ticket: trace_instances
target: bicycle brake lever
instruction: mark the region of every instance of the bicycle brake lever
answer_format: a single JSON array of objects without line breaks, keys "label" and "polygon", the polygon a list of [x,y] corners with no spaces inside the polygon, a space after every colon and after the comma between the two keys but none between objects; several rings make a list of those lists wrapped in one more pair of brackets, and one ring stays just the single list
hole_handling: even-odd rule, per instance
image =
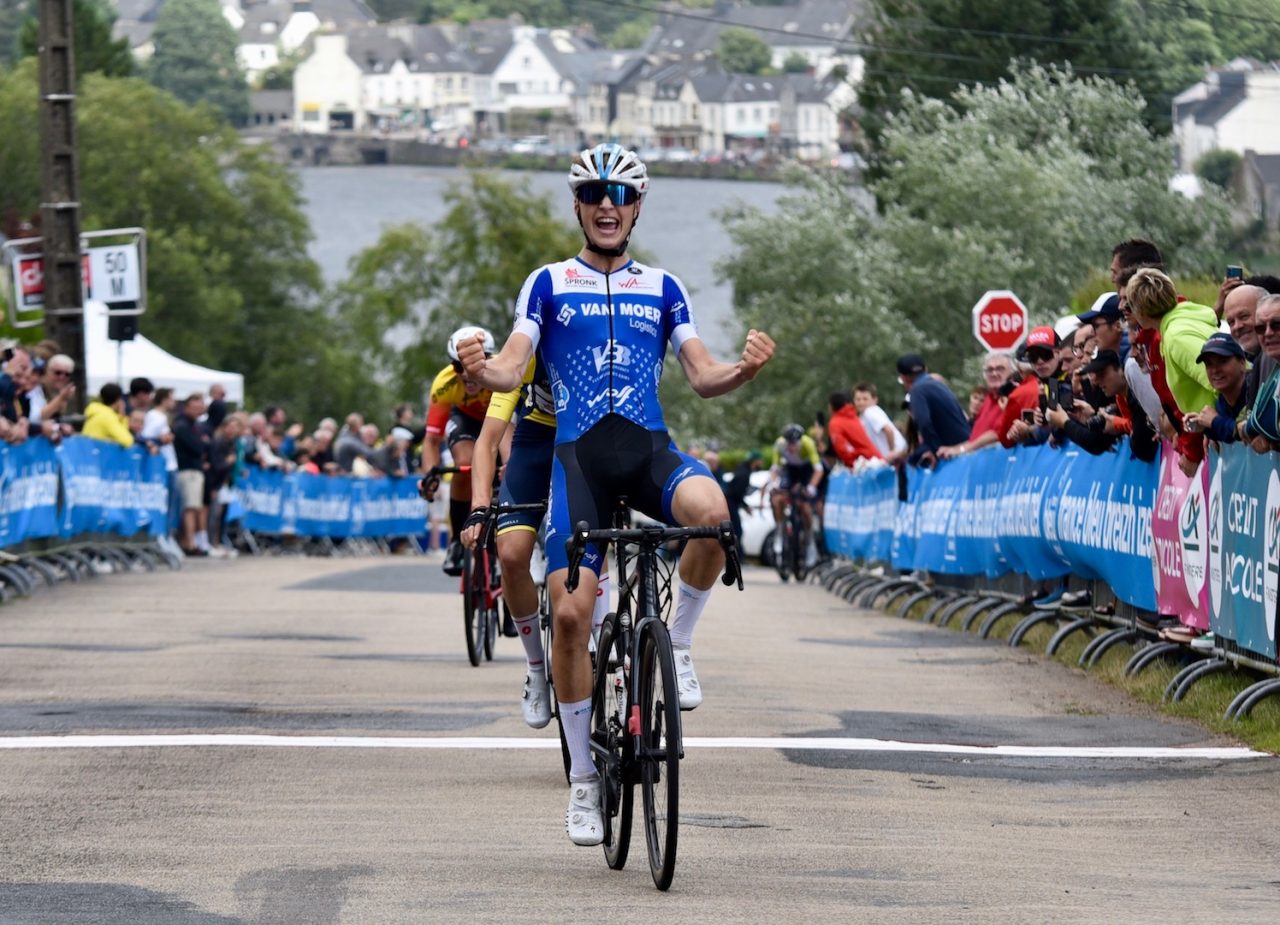
[{"label": "bicycle brake lever", "polygon": [[736,539],[729,521],[721,523],[720,542],[725,552],[725,570],[721,581],[727,586],[736,583],[740,591],[744,589],[741,567]]},{"label": "bicycle brake lever", "polygon": [[580,566],[585,554],[587,542],[586,535],[589,530],[589,525],[584,521],[578,524],[570,538],[566,540],[566,550],[568,557],[568,573],[565,580],[566,590],[570,593],[574,593],[579,585],[580,577]]}]

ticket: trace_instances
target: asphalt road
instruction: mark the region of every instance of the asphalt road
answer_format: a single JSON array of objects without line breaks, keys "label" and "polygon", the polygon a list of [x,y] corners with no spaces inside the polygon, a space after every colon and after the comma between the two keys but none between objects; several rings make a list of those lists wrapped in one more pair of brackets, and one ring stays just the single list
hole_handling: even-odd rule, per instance
[{"label": "asphalt road", "polygon": [[[1039,757],[801,748],[813,736],[955,745],[1192,747],[1238,745],[1161,717],[1083,674],[1025,652],[853,609],[816,587],[783,586],[765,571],[749,571],[747,592],[716,591],[694,646],[707,702],[685,718],[685,736],[728,747],[690,747],[683,763],[682,822],[676,882],[666,895],[652,888],[638,826],[627,870],[610,872],[599,850],[574,848],[562,832],[565,791],[553,729],[528,731],[517,707],[523,663],[516,640],[501,639],[495,662],[474,669],[466,662],[456,584],[421,559],[197,561],[181,572],[116,576],[51,590],[0,610],[0,923],[119,923],[123,925],[322,925],[345,923],[635,921],[646,915],[679,922],[1258,922],[1274,920],[1280,897],[1280,759]],[[34,737],[120,734],[135,746],[173,734],[352,737],[351,747],[218,746],[50,748]],[[419,740],[457,737],[456,748],[374,748],[382,739]],[[789,737],[798,747],[736,748],[737,737]],[[502,736],[553,747],[494,749],[473,741]]]}]

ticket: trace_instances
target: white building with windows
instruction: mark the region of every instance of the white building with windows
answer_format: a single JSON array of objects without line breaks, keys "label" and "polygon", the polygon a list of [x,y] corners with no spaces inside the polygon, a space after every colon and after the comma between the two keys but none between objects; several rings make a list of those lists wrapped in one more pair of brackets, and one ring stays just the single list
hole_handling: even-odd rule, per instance
[{"label": "white building with windows", "polygon": [[1280,63],[1265,64],[1239,58],[1224,67],[1211,70],[1204,79],[1176,96],[1173,102],[1173,133],[1178,155],[1178,165],[1184,172],[1194,169],[1196,162],[1208,152],[1216,150],[1230,150],[1242,155],[1251,150],[1260,155],[1280,154]]},{"label": "white building with windows", "polygon": [[438,27],[401,24],[354,29],[313,37],[309,55],[299,63],[294,76],[295,125],[299,130],[317,133],[346,130],[361,131],[467,132],[471,125],[471,63],[455,49]]}]

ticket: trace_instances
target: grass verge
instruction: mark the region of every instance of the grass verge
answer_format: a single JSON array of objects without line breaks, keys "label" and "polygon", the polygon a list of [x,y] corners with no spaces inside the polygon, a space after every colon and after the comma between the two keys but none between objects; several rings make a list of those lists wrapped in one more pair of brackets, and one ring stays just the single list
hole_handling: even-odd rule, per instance
[{"label": "grass verge", "polygon": [[[1110,648],[1096,666],[1087,673],[1124,691],[1139,701],[1153,705],[1166,715],[1194,721],[1212,731],[1234,737],[1259,750],[1280,754],[1280,697],[1269,698],[1257,706],[1248,718],[1239,721],[1223,719],[1223,714],[1233,698],[1257,679],[1256,675],[1235,669],[1201,679],[1181,703],[1165,703],[1163,697],[1166,686],[1185,662],[1157,661],[1135,677],[1126,677],[1123,669],[1136,648],[1124,643]],[[1052,657],[1077,672],[1086,673],[1077,663],[1081,653],[1091,637],[1084,632],[1077,632],[1067,638]],[[1020,648],[1043,654],[1057,627],[1053,622],[1033,627],[1023,639]],[[1021,615],[1012,615],[999,621],[989,638],[992,644],[1006,644]],[[913,606],[905,618],[919,622],[934,604],[928,599]],[[951,617],[946,628],[959,633],[971,609],[963,608]],[[1063,712],[1080,713],[1079,705],[1066,704]],[[982,622],[980,618],[973,626],[975,632]]]}]

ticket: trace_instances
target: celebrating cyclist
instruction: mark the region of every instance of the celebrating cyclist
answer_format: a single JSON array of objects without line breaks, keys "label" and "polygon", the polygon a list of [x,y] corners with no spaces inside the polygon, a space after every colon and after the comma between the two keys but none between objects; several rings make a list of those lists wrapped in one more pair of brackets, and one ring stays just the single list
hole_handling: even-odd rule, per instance
[{"label": "celebrating cyclist", "polygon": [[[471,511],[462,534],[464,546],[473,546],[479,538],[480,527],[492,502],[492,486],[498,451],[507,435],[512,433],[499,496],[500,503],[524,505],[546,500],[550,488],[556,421],[549,381],[539,357],[529,362],[522,387],[493,395],[473,454]],[[527,665],[521,708],[527,724],[534,728],[545,728],[552,716],[540,622],[538,590],[529,568],[542,516],[530,511],[501,512],[497,522],[496,544],[502,571],[503,595],[514,617],[515,626],[525,650]],[[593,629],[603,622],[607,609],[606,574],[602,574],[592,618]],[[513,429],[510,424],[514,415],[518,419]]]},{"label": "celebrating cyclist", "polygon": [[[728,364],[714,360],[697,334],[684,285],[665,271],[635,263],[626,253],[649,184],[646,167],[633,152],[613,143],[582,151],[571,167],[569,182],[585,244],[575,258],[538,268],[527,278],[517,302],[515,325],[500,353],[490,358],[480,337],[460,344],[458,352],[468,376],[497,392],[517,387],[535,350],[540,350],[549,375],[557,422],[547,546],[555,628],[553,670],[571,762],[566,830],[575,845],[598,845],[603,838],[598,779],[590,748],[591,664],[588,652],[591,615],[603,556],[598,548],[587,549],[580,584],[572,594],[566,589],[567,557],[564,544],[579,521],[597,529],[609,524],[620,496],[637,510],[670,524],[709,527],[729,518],[724,495],[703,464],[676,450],[666,430],[657,391],[667,347],[670,343],[691,386],[702,398],[725,394],[753,379],[772,355],[774,344],[765,332],[750,330],[740,360]],[[723,551],[715,540],[691,541],[680,563],[681,586],[670,631],[676,658],[681,709],[694,709],[703,699],[690,654],[692,632],[723,563]]]},{"label": "celebrating cyclist", "polygon": [[786,506],[792,500],[793,488],[799,486],[804,488],[793,501],[800,506],[806,537],[806,557],[811,559],[817,557],[812,542],[812,512],[811,501],[817,497],[818,487],[824,472],[815,442],[797,423],[787,425],[774,445],[770,480],[777,484],[770,495],[775,521],[779,528],[775,535],[775,553],[780,552],[778,546],[782,535],[781,526],[784,522]]},{"label": "celebrating cyclist", "polygon": [[[458,346],[465,341],[474,343],[489,356],[494,350],[494,335],[481,327],[469,325],[457,329],[449,338],[446,349],[451,362],[437,374],[431,387],[422,454],[422,469],[425,474],[440,463],[442,444],[447,445],[457,466],[471,466],[474,442],[479,435],[492,393],[466,374],[459,358]],[[457,473],[450,484],[450,522],[452,539],[444,567],[445,574],[461,575],[463,554],[460,540],[463,524],[471,508],[471,478],[469,473]],[[424,487],[424,493],[431,501],[436,486],[428,482]]]}]

